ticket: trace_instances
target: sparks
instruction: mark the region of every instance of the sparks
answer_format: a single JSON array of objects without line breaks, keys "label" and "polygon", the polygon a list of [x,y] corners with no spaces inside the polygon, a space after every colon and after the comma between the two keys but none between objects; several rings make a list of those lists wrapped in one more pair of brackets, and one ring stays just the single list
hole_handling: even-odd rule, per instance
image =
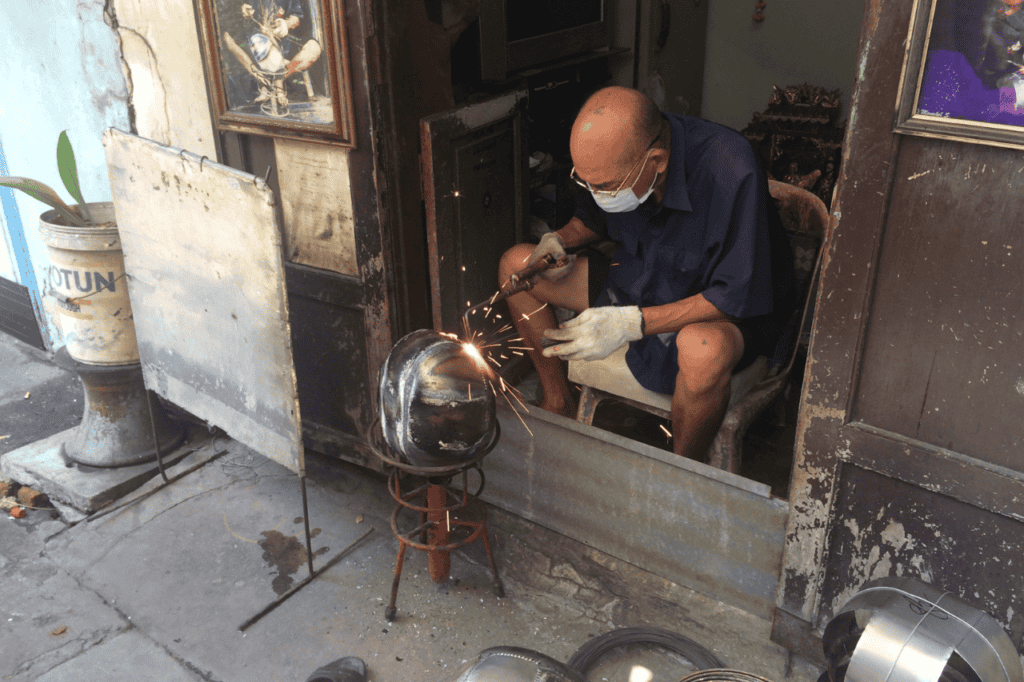
[{"label": "sparks", "polygon": [[535,314],[547,306],[549,304],[545,303],[539,307],[535,310],[528,314],[523,314],[522,319],[525,320],[529,320],[531,316]]},{"label": "sparks", "polygon": [[513,412],[514,412],[532,438],[533,434],[519,412],[512,403],[511,400],[509,400],[507,392],[503,391],[502,390],[501,395],[505,398]]},{"label": "sparks", "polygon": [[668,439],[672,439],[672,435],[671,432],[662,424],[658,424],[661,429],[666,435]]},{"label": "sparks", "polygon": [[521,398],[521,393],[516,389],[510,385],[507,385],[505,393],[510,393],[523,408],[529,413],[529,409],[526,405]]},{"label": "sparks", "polygon": [[479,348],[473,344],[465,341],[462,345],[463,351],[477,362],[477,364],[483,364],[484,361]]}]

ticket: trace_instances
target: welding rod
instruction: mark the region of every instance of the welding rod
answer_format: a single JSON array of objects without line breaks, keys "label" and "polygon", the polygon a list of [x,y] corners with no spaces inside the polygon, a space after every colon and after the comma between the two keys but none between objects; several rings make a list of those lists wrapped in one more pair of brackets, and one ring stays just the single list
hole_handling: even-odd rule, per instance
[{"label": "welding rod", "polygon": [[557,262],[552,254],[546,254],[532,265],[525,268],[515,273],[510,276],[510,281],[513,286],[518,285],[521,281],[530,280],[552,267],[555,267]]}]

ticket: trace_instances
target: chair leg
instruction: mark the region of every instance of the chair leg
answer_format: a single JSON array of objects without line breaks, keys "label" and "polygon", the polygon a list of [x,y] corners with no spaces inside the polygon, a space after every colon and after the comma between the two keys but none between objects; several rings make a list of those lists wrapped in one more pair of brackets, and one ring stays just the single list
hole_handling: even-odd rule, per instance
[{"label": "chair leg", "polygon": [[598,391],[584,385],[581,388],[577,417],[577,421],[587,425],[592,425],[597,408],[602,399]]},{"label": "chair leg", "polygon": [[739,474],[742,457],[742,434],[737,434],[734,430],[723,425],[717,434],[709,450],[708,463],[712,467]]}]

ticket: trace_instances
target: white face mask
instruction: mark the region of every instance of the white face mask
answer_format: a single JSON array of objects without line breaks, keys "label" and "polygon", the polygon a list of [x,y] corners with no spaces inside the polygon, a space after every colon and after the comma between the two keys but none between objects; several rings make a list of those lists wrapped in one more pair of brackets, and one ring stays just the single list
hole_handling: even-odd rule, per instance
[{"label": "white face mask", "polygon": [[591,191],[592,196],[599,207],[606,212],[613,213],[618,213],[634,211],[650,197],[654,190],[658,177],[658,173],[656,173],[649,189],[643,196],[638,198],[631,188],[625,188],[614,196],[604,193]]}]

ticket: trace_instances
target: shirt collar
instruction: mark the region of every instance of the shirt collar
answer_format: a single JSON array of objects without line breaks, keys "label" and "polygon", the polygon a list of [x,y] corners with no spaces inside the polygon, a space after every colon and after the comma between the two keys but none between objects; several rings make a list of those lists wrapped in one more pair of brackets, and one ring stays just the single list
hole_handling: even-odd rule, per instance
[{"label": "shirt collar", "polygon": [[665,115],[670,125],[670,143],[671,149],[665,191],[661,204],[663,207],[690,212],[692,208],[686,184],[686,168],[685,164],[686,150],[686,140],[684,123],[679,116]]}]

